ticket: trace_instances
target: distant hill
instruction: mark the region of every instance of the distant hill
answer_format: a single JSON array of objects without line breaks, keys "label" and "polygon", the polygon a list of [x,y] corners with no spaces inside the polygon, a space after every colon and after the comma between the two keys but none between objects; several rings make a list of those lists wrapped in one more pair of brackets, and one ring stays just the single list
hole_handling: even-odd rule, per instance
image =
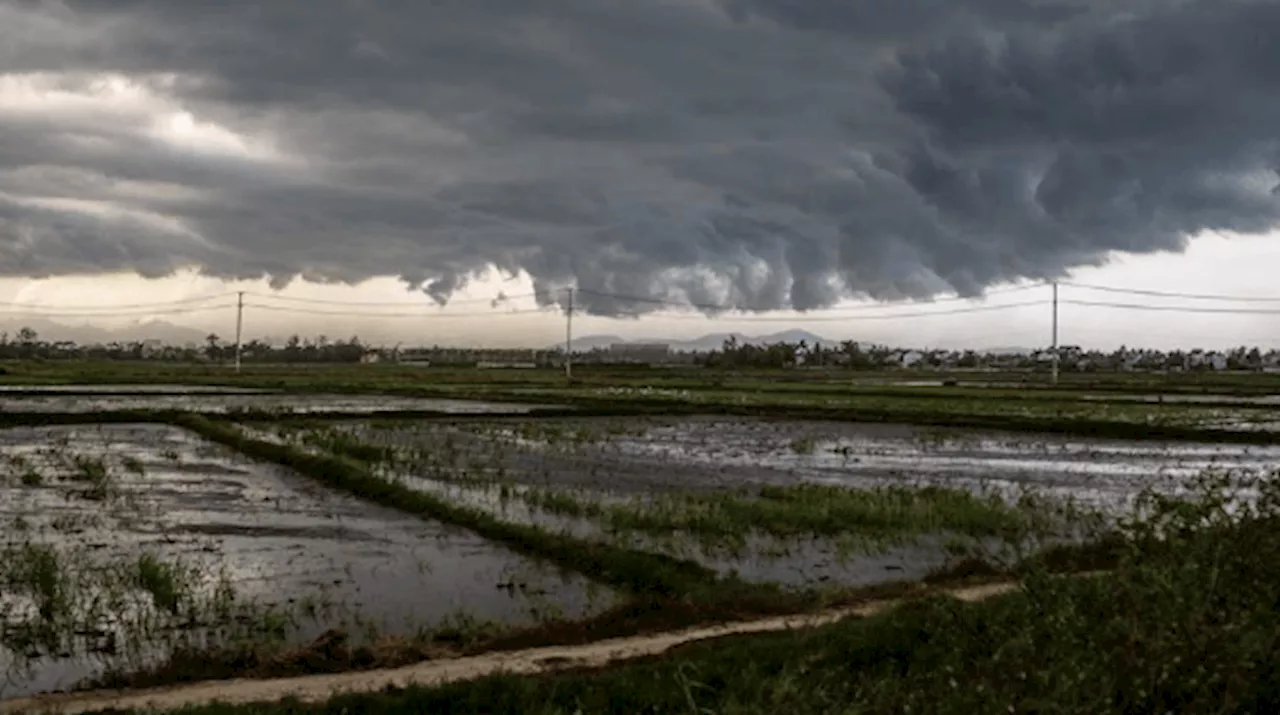
[{"label": "distant hill", "polygon": [[[666,343],[675,351],[695,351],[704,352],[721,348],[724,342],[732,337],[742,344],[764,345],[783,342],[788,343],[796,343],[803,341],[809,344],[820,343],[824,345],[833,345],[837,342],[804,330],[787,330],[781,332],[764,335],[750,336],[740,333],[713,333],[689,340],[657,337],[633,340],[628,340],[615,335],[590,335],[574,338],[573,346],[576,351],[586,351],[594,349],[606,349],[613,344],[626,343]],[[562,347],[557,345],[552,348]]]},{"label": "distant hill", "polygon": [[[651,342],[649,341],[628,341],[616,335],[588,335],[579,337],[575,336],[573,339],[573,347],[575,351],[587,351],[595,349],[606,349],[612,344],[628,342]],[[563,348],[563,342],[552,346],[552,349]]]},{"label": "distant hill", "polygon": [[11,341],[24,326],[36,331],[41,341],[73,341],[80,344],[141,341],[155,339],[171,345],[184,345],[188,343],[203,344],[207,333],[203,331],[187,328],[163,321],[144,322],[115,329],[110,329],[89,325],[69,325],[43,318],[33,317],[28,318],[0,320],[0,332],[7,332]]}]

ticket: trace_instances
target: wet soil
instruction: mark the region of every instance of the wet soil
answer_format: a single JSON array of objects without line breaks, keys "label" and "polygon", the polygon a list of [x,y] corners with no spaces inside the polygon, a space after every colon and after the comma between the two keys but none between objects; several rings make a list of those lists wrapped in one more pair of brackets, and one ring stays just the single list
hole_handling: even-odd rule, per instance
[{"label": "wet soil", "polygon": [[[381,633],[408,634],[457,616],[523,625],[545,616],[574,616],[602,609],[612,604],[612,595],[584,579],[535,562],[463,531],[380,507],[330,490],[289,471],[255,462],[173,427],[150,425],[105,425],[84,427],[21,428],[0,430],[0,454],[33,464],[54,451],[106,458],[111,464],[130,463],[135,471],[112,468],[111,485],[117,495],[108,502],[80,499],[78,482],[48,478],[38,486],[23,484],[14,469],[0,480],[0,539],[17,538],[15,524],[21,523],[21,538],[76,549],[104,562],[145,552],[228,574],[239,598],[289,608],[305,601],[327,605],[314,620],[300,624],[293,638],[304,643],[331,628],[372,627]],[[71,658],[41,661],[8,695],[46,691],[67,686],[104,668],[105,662]],[[0,673],[9,655],[0,647]]]},{"label": "wet soil", "polygon": [[[814,614],[771,618],[663,633],[601,641],[579,646],[562,646],[493,653],[465,658],[427,662],[398,669],[253,681],[230,681],[187,684],[173,688],[121,693],[101,692],[0,702],[0,713],[56,713],[68,715],[106,710],[174,710],[215,703],[234,705],[275,702],[289,697],[305,703],[322,703],[339,694],[373,692],[390,688],[426,687],[481,678],[500,673],[512,675],[538,675],[569,669],[600,668],[629,660],[659,656],[681,646],[710,639],[824,626],[848,618],[873,617],[898,605],[899,601],[888,600]],[[946,593],[963,602],[978,602],[1010,593],[1016,586],[1007,582],[953,589]]]},{"label": "wet soil", "polygon": [[366,441],[422,450],[436,459],[432,475],[450,481],[460,476],[491,475],[528,485],[586,489],[617,494],[643,494],[655,491],[716,490],[763,484],[784,485],[806,482],[862,487],[902,483],[1016,491],[1025,488],[1069,497],[1105,509],[1122,509],[1144,487],[1176,489],[1182,481],[1210,469],[1256,473],[1269,472],[1280,460],[1280,446],[1094,439],[1070,436],[877,424],[710,418],[551,419],[526,423],[405,423],[375,427],[359,423],[346,424]]},{"label": "wet soil", "polygon": [[[599,521],[553,514],[529,505],[519,495],[526,489],[549,489],[604,503],[643,500],[657,493],[720,490],[813,483],[861,488],[891,485],[936,485],[1015,498],[1026,492],[1066,498],[1113,515],[1125,512],[1144,487],[1176,493],[1188,479],[1210,469],[1252,473],[1267,473],[1280,459],[1280,447],[1174,442],[1143,442],[895,425],[711,418],[573,419],[522,422],[406,423],[382,424],[351,422],[339,426],[369,443],[392,446],[416,455],[416,466],[397,466],[395,475],[413,488],[432,492],[513,521],[695,560],[723,574],[734,573],[747,580],[797,586],[858,586],[921,577],[947,563],[955,538],[941,533],[903,544],[860,551],[829,537],[780,541],[753,533],[743,548],[730,551],[701,544],[694,538],[609,533]],[[996,549],[994,542],[969,540],[969,548]]]}]

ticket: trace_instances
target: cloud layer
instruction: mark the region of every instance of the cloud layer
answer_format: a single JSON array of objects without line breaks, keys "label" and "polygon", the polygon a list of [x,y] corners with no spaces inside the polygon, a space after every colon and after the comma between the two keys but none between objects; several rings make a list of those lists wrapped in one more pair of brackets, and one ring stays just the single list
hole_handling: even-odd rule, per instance
[{"label": "cloud layer", "polygon": [[820,308],[850,294],[892,298],[956,291],[972,294],[1001,281],[1055,276],[1115,252],[1181,249],[1188,235],[1205,230],[1264,232],[1279,221],[1276,126],[1280,126],[1280,4],[1258,0],[671,0],[224,0],[66,0],[0,3],[0,274],[35,276],[132,270],[154,277],[190,265],[216,276],[350,281],[391,274],[442,299],[486,267],[529,274],[550,302],[564,285],[579,285],[587,309],[604,314],[643,312],[655,305],[610,299],[607,293],[754,308]]}]

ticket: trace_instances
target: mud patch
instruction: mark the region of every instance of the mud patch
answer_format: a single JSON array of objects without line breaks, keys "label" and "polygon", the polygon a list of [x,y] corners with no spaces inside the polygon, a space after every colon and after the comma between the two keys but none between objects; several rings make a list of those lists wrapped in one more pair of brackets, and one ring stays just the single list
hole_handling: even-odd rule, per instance
[{"label": "mud patch", "polygon": [[346,423],[342,428],[366,442],[393,447],[418,455],[417,475],[451,483],[491,480],[620,494],[642,494],[657,491],[721,490],[753,485],[829,484],[863,488],[887,484],[928,484],[981,490],[998,489],[1014,494],[1024,489],[1072,498],[1091,506],[1121,513],[1140,490],[1151,487],[1176,491],[1184,480],[1209,470],[1267,474],[1280,459],[1280,446],[1092,439],[1057,435],[856,423],[703,418],[549,419],[519,423]]},{"label": "mud patch", "polygon": [[[464,532],[338,494],[287,470],[253,462],[176,428],[150,425],[108,425],[89,427],[19,428],[0,431],[0,541],[28,550],[51,546],[98,564],[136,564],[141,553],[154,557],[153,580],[172,562],[200,574],[221,574],[242,603],[257,604],[296,618],[287,629],[292,642],[308,643],[331,628],[359,634],[412,635],[445,622],[529,624],[546,617],[574,617],[612,606],[613,595],[578,576],[547,567]],[[16,654],[0,646],[0,673],[12,673],[6,696],[64,688],[119,663],[105,652],[60,652],[39,657],[15,677]],[[101,488],[103,499],[84,498],[82,491]],[[0,614],[21,617],[20,603]],[[70,593],[67,598],[90,599],[94,594]]]}]

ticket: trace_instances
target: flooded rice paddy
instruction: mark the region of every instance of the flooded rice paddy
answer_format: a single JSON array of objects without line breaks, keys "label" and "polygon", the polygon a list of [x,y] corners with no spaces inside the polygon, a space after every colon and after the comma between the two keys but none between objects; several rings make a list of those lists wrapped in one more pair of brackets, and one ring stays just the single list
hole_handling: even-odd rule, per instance
[{"label": "flooded rice paddy", "polygon": [[[1118,440],[880,424],[727,418],[523,418],[535,406],[450,400],[171,389],[114,389],[0,393],[0,411],[92,412],[133,409],[186,409],[218,415],[244,410],[370,414],[398,410],[454,412],[469,419],[265,422],[243,427],[251,435],[360,459],[383,478],[504,519],[593,541],[691,559],[723,575],[788,586],[854,586],[921,578],[970,551],[999,549],[1007,534],[1033,523],[1043,543],[1077,536],[1060,507],[1068,501],[1110,517],[1125,512],[1146,487],[1175,493],[1186,480],[1211,470],[1267,476],[1280,460],[1280,446]],[[439,624],[472,620],[514,625],[597,612],[615,603],[618,594],[460,530],[341,494],[294,472],[257,462],[174,427],[153,424],[0,429],[0,698],[69,687],[111,669],[144,667],[178,649],[264,639],[303,645],[334,629],[365,636],[412,635]],[[1027,512],[1019,499],[1030,494],[1049,499]]]},{"label": "flooded rice paddy", "polygon": [[0,697],[65,688],[112,667],[156,661],[168,645],[215,644],[221,639],[263,637],[266,631],[289,642],[306,643],[331,628],[366,635],[406,635],[462,619],[524,625],[549,616],[577,616],[612,605],[612,595],[579,577],[535,562],[460,530],[380,507],[332,491],[292,472],[253,461],[173,427],[148,424],[0,430],[0,683],[10,681]]},{"label": "flooded rice paddy", "polygon": [[212,385],[152,384],[79,384],[33,385],[18,384],[0,385],[0,394],[29,394],[33,395],[62,394],[93,395],[97,394],[118,395],[200,395],[223,394],[267,394],[277,391],[254,388],[228,387]]},{"label": "flooded rice paddy", "polygon": [[[395,455],[383,468],[389,478],[512,521],[689,559],[748,580],[793,585],[861,585],[922,576],[946,563],[958,550],[998,548],[994,535],[983,532],[984,521],[959,533],[949,526],[910,536],[877,530],[871,539],[858,528],[778,535],[776,529],[744,527],[739,534],[705,522],[726,518],[718,502],[743,505],[742,513],[750,513],[761,490],[812,487],[837,491],[786,493],[784,498],[820,501],[840,494],[842,489],[877,490],[936,486],[1013,504],[1026,495],[1045,497],[1053,510],[1066,503],[1103,516],[1125,513],[1144,488],[1176,494],[1188,480],[1211,469],[1264,476],[1280,461],[1280,447],[1176,442],[1145,442],[889,425],[709,418],[603,418],[461,423],[350,422],[309,435],[311,446],[352,439],[361,444],[388,447]],[[821,520],[835,506],[817,503],[800,506],[799,522]],[[944,516],[924,514],[926,523],[950,524]]]},{"label": "flooded rice paddy", "polygon": [[994,488],[1012,493],[1024,489],[1061,496],[1109,510],[1123,510],[1144,487],[1176,489],[1180,482],[1209,470],[1267,473],[1280,463],[1280,446],[1081,438],[1072,436],[874,424],[705,418],[604,418],[592,420],[570,419],[515,422],[431,423],[345,423],[343,428],[366,442],[421,450],[447,478],[488,475],[534,485],[589,489],[615,494],[728,489],[752,485],[824,484],[866,488],[890,484],[926,484],[982,490]]},{"label": "flooded rice paddy", "polygon": [[0,392],[0,412],[17,413],[85,413],[133,410],[181,410],[212,414],[220,414],[249,410],[301,414],[327,412],[362,414],[403,411],[436,412],[455,414],[526,414],[533,410],[548,407],[540,405],[431,398],[417,398],[374,395],[294,394],[247,390],[241,391],[211,390],[207,391],[137,390],[137,386],[105,386],[117,389],[28,391],[25,387],[19,394]]}]

